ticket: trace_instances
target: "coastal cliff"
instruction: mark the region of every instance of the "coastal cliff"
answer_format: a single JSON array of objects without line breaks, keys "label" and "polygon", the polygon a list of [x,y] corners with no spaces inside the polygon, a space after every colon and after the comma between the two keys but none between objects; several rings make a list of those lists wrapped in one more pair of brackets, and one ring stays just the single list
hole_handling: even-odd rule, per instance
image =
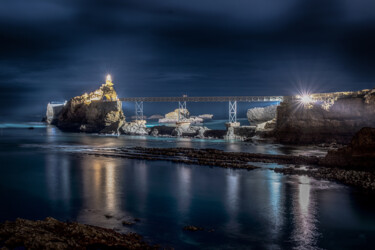
[{"label": "coastal cliff", "polygon": [[[80,96],[75,97],[69,100],[63,108],[59,115],[56,126],[63,130],[77,132],[100,133],[119,133],[119,130],[125,122],[125,116],[122,110],[122,103],[117,100],[117,95],[113,87],[111,80],[107,78],[107,82],[98,89],[88,94],[86,93]],[[104,103],[103,100],[107,100]]]},{"label": "coastal cliff", "polygon": [[354,92],[341,92],[321,94],[314,94],[309,96],[310,102],[303,102],[296,97],[286,97],[277,109],[276,127],[274,133],[277,140],[282,143],[307,144],[314,143],[336,143],[345,144],[349,143],[354,134],[364,127],[375,127],[375,89],[370,90],[365,90]]}]

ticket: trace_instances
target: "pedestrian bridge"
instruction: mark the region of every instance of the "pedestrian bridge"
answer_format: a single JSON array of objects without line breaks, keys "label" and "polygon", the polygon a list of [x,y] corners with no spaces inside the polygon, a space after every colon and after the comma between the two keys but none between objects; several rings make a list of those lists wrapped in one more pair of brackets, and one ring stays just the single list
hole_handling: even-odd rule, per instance
[{"label": "pedestrian bridge", "polygon": [[228,108],[229,112],[229,123],[237,123],[237,102],[279,102],[283,101],[283,96],[214,96],[192,97],[184,95],[180,97],[132,97],[118,98],[119,101],[126,102],[135,102],[135,110],[136,120],[143,120],[143,102],[178,102],[178,108],[181,112],[181,110],[186,109],[186,102],[228,102],[229,104]]}]

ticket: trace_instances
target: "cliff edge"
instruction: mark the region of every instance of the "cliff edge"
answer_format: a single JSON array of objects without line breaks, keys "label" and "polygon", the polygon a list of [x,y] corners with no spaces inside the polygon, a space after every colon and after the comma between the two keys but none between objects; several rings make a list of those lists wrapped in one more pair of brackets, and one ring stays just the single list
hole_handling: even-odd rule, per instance
[{"label": "cliff edge", "polygon": [[125,116],[122,110],[122,103],[117,100],[117,94],[114,89],[110,78],[107,77],[107,81],[98,89],[88,94],[86,93],[80,96],[74,97],[67,102],[59,114],[56,126],[62,130],[77,132],[100,133],[106,133],[110,134],[119,132],[120,127],[125,123]]},{"label": "cliff edge", "polygon": [[364,127],[375,127],[375,89],[370,90],[365,90],[354,92],[341,92],[321,94],[314,94],[309,96],[305,99],[296,97],[285,97],[283,102],[277,107],[276,124],[274,135],[279,142],[284,143],[304,144],[317,143],[330,143],[334,142],[342,144],[348,144],[355,133]]}]

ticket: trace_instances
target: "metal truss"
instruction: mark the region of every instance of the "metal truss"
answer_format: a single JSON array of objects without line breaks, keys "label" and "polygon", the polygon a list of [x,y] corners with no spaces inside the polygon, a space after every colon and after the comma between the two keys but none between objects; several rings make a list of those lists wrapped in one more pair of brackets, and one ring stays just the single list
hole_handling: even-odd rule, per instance
[{"label": "metal truss", "polygon": [[135,110],[136,120],[143,120],[143,101],[136,101],[135,104]]},{"label": "metal truss", "polygon": [[237,101],[229,101],[229,121],[230,123],[234,123],[237,122]]}]

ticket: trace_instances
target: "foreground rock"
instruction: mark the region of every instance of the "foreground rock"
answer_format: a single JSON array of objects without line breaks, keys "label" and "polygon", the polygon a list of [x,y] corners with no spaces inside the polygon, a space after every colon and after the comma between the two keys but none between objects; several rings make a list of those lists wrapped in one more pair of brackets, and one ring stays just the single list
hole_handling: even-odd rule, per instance
[{"label": "foreground rock", "polygon": [[349,145],[343,147],[335,150],[330,150],[325,158],[321,162],[322,165],[338,167],[367,169],[375,171],[375,128],[362,128],[352,139]]},{"label": "foreground rock", "polygon": [[308,96],[302,103],[302,98],[292,97],[284,98],[284,100],[277,109],[277,117],[275,133],[274,134],[277,140],[282,143],[304,144],[321,143],[335,143],[345,144],[349,143],[354,134],[362,128],[374,126],[375,122],[375,89],[370,90],[364,90],[356,92],[342,92],[322,94],[315,94]]},{"label": "foreground rock", "polygon": [[277,105],[272,105],[270,106],[264,107],[260,107],[248,109],[247,113],[247,117],[249,122],[251,125],[255,125],[269,121],[275,118],[276,116]]},{"label": "foreground rock", "polygon": [[25,248],[28,249],[106,249],[110,248],[117,249],[158,249],[158,247],[149,245],[142,240],[142,237],[135,233],[123,234],[118,233],[113,230],[81,224],[76,222],[61,222],[53,218],[48,217],[43,221],[34,221],[22,219],[17,219],[13,222],[8,221],[4,223],[0,224],[0,247],[5,247],[5,249]]},{"label": "foreground rock", "polygon": [[[59,115],[58,120],[56,125],[61,129],[67,131],[97,133],[118,134],[120,129],[125,122],[125,117],[122,110],[122,103],[117,100],[117,96],[110,78],[108,78],[105,84],[104,84],[98,89],[88,94],[86,93],[80,96],[75,97],[68,101]],[[107,100],[107,102],[103,102],[103,100]]]}]

